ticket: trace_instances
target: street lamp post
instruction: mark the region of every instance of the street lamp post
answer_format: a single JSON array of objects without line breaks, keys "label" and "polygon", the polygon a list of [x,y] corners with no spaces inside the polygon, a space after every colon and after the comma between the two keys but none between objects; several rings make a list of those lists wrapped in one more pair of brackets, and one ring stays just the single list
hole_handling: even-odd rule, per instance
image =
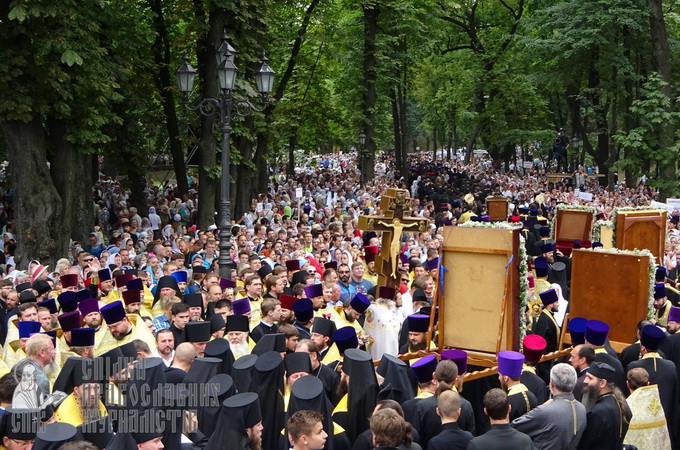
[{"label": "street lamp post", "polygon": [[572,158],[572,171],[575,172],[578,170],[579,158],[579,150],[580,140],[578,136],[579,135],[574,135],[572,142],[573,153]]},{"label": "street lamp post", "polygon": [[[229,44],[225,33],[222,38],[222,43],[216,52],[218,81],[221,92],[219,98],[207,98],[202,100],[195,106],[188,105],[188,96],[192,91],[197,71],[188,63],[188,56],[184,55],[184,61],[177,71],[178,87],[183,96],[183,102],[186,108],[193,111],[198,110],[201,115],[206,116],[219,115],[222,135],[221,144],[221,172],[220,195],[219,228],[219,256],[218,260],[220,277],[231,279],[232,260],[231,255],[231,237],[230,164],[230,135],[232,130],[231,121],[234,113],[239,116],[249,115],[252,111],[261,112],[263,109],[258,109],[247,100],[234,98],[232,94],[238,69],[233,62],[235,51]],[[262,97],[264,108],[268,105],[275,73],[267,63],[268,59],[263,55],[261,66],[255,74],[257,88]]]}]

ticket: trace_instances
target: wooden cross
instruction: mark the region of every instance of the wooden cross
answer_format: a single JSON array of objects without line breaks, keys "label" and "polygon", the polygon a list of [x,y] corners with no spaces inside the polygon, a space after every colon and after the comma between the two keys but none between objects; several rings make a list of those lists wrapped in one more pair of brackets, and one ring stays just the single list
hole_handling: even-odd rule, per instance
[{"label": "wooden cross", "polygon": [[406,216],[403,215],[409,208],[411,199],[407,190],[393,188],[389,188],[386,193],[381,199],[380,206],[384,216],[366,215],[359,216],[358,228],[364,231],[371,231],[382,232],[382,241],[380,253],[376,257],[376,271],[378,275],[378,285],[398,288],[400,281],[398,271],[400,260],[401,238],[402,232],[427,232],[429,225],[429,219]]}]

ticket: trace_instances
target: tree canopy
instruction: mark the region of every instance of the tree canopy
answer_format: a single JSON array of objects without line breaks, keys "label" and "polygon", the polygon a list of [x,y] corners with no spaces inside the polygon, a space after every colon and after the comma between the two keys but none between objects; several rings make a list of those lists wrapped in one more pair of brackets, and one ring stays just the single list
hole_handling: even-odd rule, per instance
[{"label": "tree canopy", "polygon": [[[199,72],[197,86],[189,101],[218,95],[213,55],[225,30],[236,52],[235,61],[240,71],[234,96],[259,102],[252,77],[264,50],[278,75],[269,107],[261,113],[234,120],[232,140],[233,216],[241,216],[253,196],[264,191],[275,162],[293,163],[296,149],[311,153],[359,148],[361,170],[369,180],[376,151],[393,149],[399,175],[408,177],[405,155],[409,150],[448,148],[486,149],[502,168],[521,155],[544,153],[560,127],[582,143],[579,149],[571,148],[569,157],[609,175],[602,181],[613,187],[615,171],[630,186],[644,175],[667,196],[678,194],[677,167],[677,47],[673,44],[680,31],[678,4],[659,0],[497,0],[307,0],[303,2],[238,0],[92,2],[88,3],[11,0],[0,5],[0,79],[4,94],[0,100],[0,130],[11,166],[24,165],[21,172],[12,169],[12,183],[25,207],[34,210],[18,218],[19,234],[56,251],[60,235],[82,239],[91,221],[91,181],[98,175],[95,157],[104,157],[107,173],[125,176],[133,189],[133,202],[144,208],[141,183],[159,154],[170,158],[180,194],[188,191],[186,157],[198,145],[198,178],[200,189],[199,226],[212,224],[219,174],[219,128],[214,120],[185,109],[176,88],[175,72],[185,52]],[[30,224],[59,223],[59,233],[41,232]],[[365,133],[366,145],[359,146],[359,133]]]}]

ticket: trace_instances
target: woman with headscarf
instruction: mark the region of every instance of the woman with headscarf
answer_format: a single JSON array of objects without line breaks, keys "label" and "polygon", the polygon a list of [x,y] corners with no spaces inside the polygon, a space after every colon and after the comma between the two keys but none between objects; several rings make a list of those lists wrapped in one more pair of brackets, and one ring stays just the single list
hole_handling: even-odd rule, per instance
[{"label": "woman with headscarf", "polygon": [[185,203],[180,203],[177,212],[180,215],[181,219],[181,224],[187,227],[190,222],[190,216],[189,211]]},{"label": "woman with headscarf", "polygon": [[113,271],[115,269],[111,267],[114,266],[117,268],[121,267],[122,263],[122,259],[119,253],[114,253],[109,256],[106,262],[106,267],[107,267]]},{"label": "woman with headscarf", "polygon": [[154,206],[150,206],[148,214],[148,219],[153,235],[153,239],[155,240],[160,238],[161,218],[156,212],[156,208]]},{"label": "woman with headscarf", "polygon": [[99,236],[96,232],[91,232],[89,238],[89,243],[85,246],[85,250],[96,257],[99,258],[102,252],[104,251],[105,247],[100,240]]}]

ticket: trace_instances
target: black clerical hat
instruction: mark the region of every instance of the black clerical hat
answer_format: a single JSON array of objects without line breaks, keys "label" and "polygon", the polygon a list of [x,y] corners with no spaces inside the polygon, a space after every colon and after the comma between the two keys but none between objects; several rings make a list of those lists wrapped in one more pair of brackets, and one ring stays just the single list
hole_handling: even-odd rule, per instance
[{"label": "black clerical hat", "polygon": [[222,338],[218,338],[211,341],[206,345],[205,352],[205,357],[212,357],[220,359],[222,361],[219,372],[222,373],[231,374],[233,365],[235,360],[228,341]]},{"label": "black clerical hat", "polygon": [[185,338],[187,342],[208,342],[211,337],[211,322],[203,321],[196,322],[190,322],[186,324],[185,329]]},{"label": "black clerical hat", "polygon": [[303,372],[309,374],[311,371],[311,360],[307,352],[294,352],[286,355],[284,359],[284,364],[287,376],[289,376],[295,373]]},{"label": "black clerical hat", "polygon": [[331,337],[336,330],[335,322],[332,321],[323,317],[316,317],[312,328],[312,332],[320,334],[324,336]]},{"label": "black clerical hat", "polygon": [[184,380],[184,383],[206,383],[209,379],[218,374],[222,362],[220,359],[211,357],[200,357],[195,359]]},{"label": "black clerical hat", "polygon": [[184,304],[185,302],[188,306],[193,307],[203,307],[203,298],[201,294],[199,293],[191,293],[193,294],[188,294],[184,296],[183,301]]},{"label": "black clerical hat", "polygon": [[270,351],[279,352],[286,352],[285,338],[285,334],[279,333],[263,335],[253,349],[252,353],[258,356]]},{"label": "black clerical hat", "polygon": [[36,450],[56,450],[61,447],[64,443],[75,440],[77,435],[77,428],[68,423],[56,422],[43,426],[36,436],[35,442],[32,448]]},{"label": "black clerical hat", "polygon": [[249,392],[251,384],[251,379],[255,364],[258,359],[258,356],[254,354],[249,354],[241,357],[234,362],[232,369],[232,376],[236,388],[239,393]]},{"label": "black clerical hat", "polygon": [[222,315],[220,314],[212,314],[210,318],[210,330],[211,334],[219,331],[225,329],[226,325],[226,323]]},{"label": "black clerical hat", "polygon": [[83,438],[101,449],[107,448],[114,435],[110,417],[107,416],[100,419],[83,423],[83,424],[76,428]]},{"label": "black clerical hat", "polygon": [[247,316],[239,315],[227,315],[226,331],[229,332],[235,331],[246,332],[250,332],[249,324],[249,320]]}]

